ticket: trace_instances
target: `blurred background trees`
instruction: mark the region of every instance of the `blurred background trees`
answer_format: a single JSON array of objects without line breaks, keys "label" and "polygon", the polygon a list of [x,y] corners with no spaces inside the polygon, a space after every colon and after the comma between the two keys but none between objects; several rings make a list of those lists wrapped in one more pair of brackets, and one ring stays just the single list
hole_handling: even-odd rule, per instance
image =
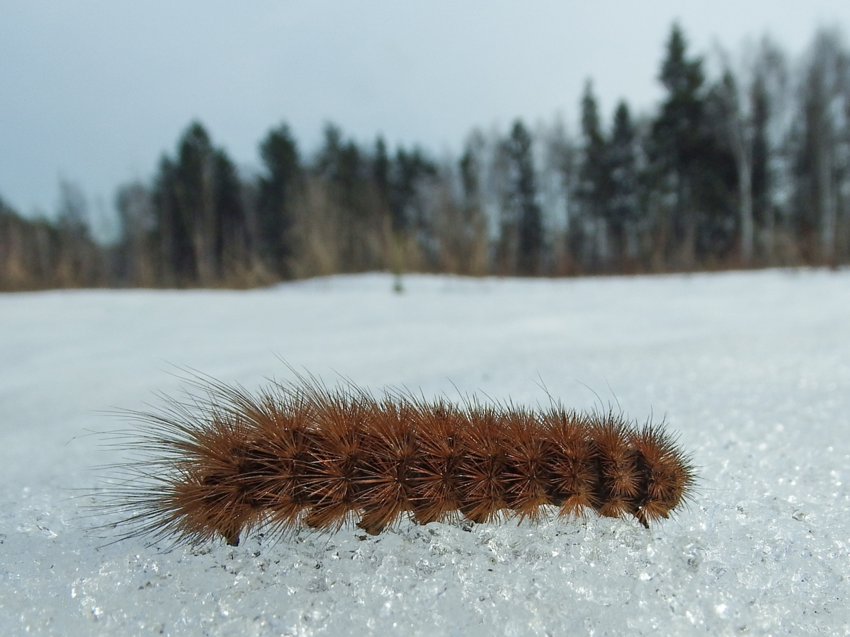
[{"label": "blurred background trees", "polygon": [[562,122],[531,126],[517,118],[506,132],[472,131],[457,157],[435,158],[419,147],[390,146],[382,137],[363,144],[329,123],[319,150],[305,155],[285,122],[271,129],[259,145],[257,172],[241,172],[200,122],[191,122],[150,180],[121,185],[114,199],[119,229],[117,239],[107,245],[92,239],[89,204],[77,184],[61,181],[57,208],[50,220],[23,217],[0,200],[0,290],[87,286],[243,287],[323,274],[380,270],[536,276],[677,271],[782,265],[838,265],[850,263],[850,56],[838,31],[820,30],[802,59],[792,63],[768,37],[735,56],[719,49],[707,58],[694,55],[680,26],[672,26],[658,76],[664,95],[653,112],[635,114],[624,99],[607,118],[588,80],[580,101],[580,119],[575,137]]}]

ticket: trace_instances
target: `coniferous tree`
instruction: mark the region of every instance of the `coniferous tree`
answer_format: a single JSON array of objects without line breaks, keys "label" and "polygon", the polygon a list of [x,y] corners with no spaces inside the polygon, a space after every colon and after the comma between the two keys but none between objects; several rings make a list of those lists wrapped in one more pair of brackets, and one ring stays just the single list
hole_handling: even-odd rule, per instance
[{"label": "coniferous tree", "polygon": [[428,223],[420,197],[420,190],[427,181],[437,176],[437,167],[418,148],[408,151],[401,147],[396,152],[391,169],[390,192],[390,206],[392,213],[394,230],[407,231],[412,229],[418,232],[428,232]]},{"label": "coniferous tree", "polygon": [[517,236],[517,259],[516,264],[517,272],[522,275],[535,275],[540,273],[543,244],[542,214],[537,198],[537,190],[532,152],[532,141],[530,133],[520,120],[516,120],[505,145],[509,166],[510,179],[509,204],[512,208],[511,218],[515,220]]},{"label": "coniferous tree", "polygon": [[616,270],[621,270],[627,250],[628,235],[640,216],[638,185],[639,187],[636,147],[637,132],[626,103],[622,100],[616,108],[611,135],[606,154],[606,180],[609,186],[606,204],[604,210],[613,249]]},{"label": "coniferous tree", "polygon": [[598,105],[592,89],[592,83],[587,81],[581,103],[582,156],[580,165],[577,197],[580,203],[580,225],[573,226],[573,232],[579,232],[581,236],[572,238],[573,248],[586,268],[599,269],[602,235],[601,228],[606,220],[606,208],[610,194],[607,146],[598,110]]},{"label": "coniferous tree", "polygon": [[248,222],[242,191],[242,184],[235,165],[226,153],[221,149],[216,149],[214,156],[215,199],[214,203],[217,225],[215,229],[215,258],[219,278],[236,277],[241,279],[250,273],[253,268],[253,256],[249,239]]},{"label": "coniferous tree", "polygon": [[260,153],[264,166],[265,172],[260,178],[257,204],[258,248],[261,257],[273,274],[279,277],[288,278],[291,274],[291,260],[294,247],[293,227],[296,198],[303,178],[298,148],[289,128],[285,123],[270,132],[260,146]]},{"label": "coniferous tree", "polygon": [[768,129],[771,119],[771,104],[764,77],[760,74],[756,76],[751,90],[752,110],[752,144],[751,191],[753,202],[753,218],[756,229],[761,228],[768,237],[767,242],[771,245],[767,247],[765,256],[768,262],[772,261],[773,225],[773,214],[771,198],[772,178],[770,165],[771,159],[771,147]]},{"label": "coniferous tree", "polygon": [[325,127],[325,142],[316,159],[315,170],[321,180],[334,209],[333,222],[335,237],[326,239],[336,244],[340,265],[347,271],[359,271],[383,266],[382,255],[384,242],[381,230],[381,212],[373,193],[369,157],[363,153],[354,140],[345,140],[340,129],[331,123]]},{"label": "coniferous tree", "polygon": [[[438,173],[436,165],[418,148],[408,150],[400,146],[393,157],[388,154],[385,143],[379,138],[372,164],[373,181],[382,206],[388,210],[391,245],[389,254],[392,270],[399,274],[408,267],[412,257],[426,256],[434,265],[439,261],[438,248],[435,242],[434,222],[423,198],[423,192],[427,185],[435,180]],[[400,279],[396,286],[400,291]]]},{"label": "coniferous tree", "polygon": [[681,250],[681,265],[693,267],[695,260],[697,225],[696,196],[698,165],[703,148],[704,108],[703,90],[704,78],[701,58],[689,58],[683,32],[678,24],[674,24],[667,45],[667,50],[659,78],[666,92],[661,110],[653,124],[651,149],[659,185],[673,196],[673,205],[665,219],[658,220],[662,230],[656,239],[665,240],[668,227],[671,231],[674,247]]},{"label": "coniferous tree", "polygon": [[328,124],[325,129],[325,137],[324,144],[318,155],[316,165],[318,171],[327,182],[344,215],[360,220],[369,215],[366,194],[368,179],[368,166],[366,158],[354,140],[343,140],[342,132],[336,125]]},{"label": "coniferous tree", "polygon": [[161,274],[165,283],[182,285],[197,284],[204,286],[215,284],[243,265],[247,229],[246,216],[240,192],[240,184],[235,168],[224,151],[214,148],[207,132],[199,122],[193,122],[181,138],[175,160],[164,156],[161,162],[154,195],[156,226],[163,270]]},{"label": "coniferous tree", "polygon": [[260,145],[261,171],[257,178],[245,182],[226,153],[214,145],[203,125],[194,122],[181,134],[175,154],[163,156],[153,183],[127,184],[115,197],[122,234],[116,247],[99,246],[92,237],[81,189],[63,182],[55,220],[22,218],[0,202],[0,288],[94,285],[104,282],[107,262],[111,270],[109,281],[137,285],[204,286],[254,284],[273,279],[385,268],[504,274],[574,273],[639,267],[682,269],[782,263],[844,263],[850,258],[850,56],[838,31],[820,31],[789,82],[782,52],[765,39],[733,68],[727,63],[720,77],[708,77],[700,58],[690,53],[681,27],[672,26],[659,76],[665,94],[657,111],[635,119],[624,101],[617,106],[611,126],[605,126],[589,80],[582,95],[580,136],[573,140],[556,126],[538,128],[534,137],[520,120],[508,132],[474,136],[460,157],[436,163],[417,146],[389,148],[381,137],[367,150],[329,124],[320,151],[303,163],[293,135],[284,124],[270,131]]},{"label": "coniferous tree", "polygon": [[735,255],[734,249],[741,235],[741,214],[737,199],[741,190],[738,182],[739,176],[734,155],[727,142],[728,124],[718,85],[714,84],[705,97],[703,128],[701,132],[699,150],[694,167],[693,192],[694,209],[696,213],[695,265],[721,263]]},{"label": "coniferous tree", "polygon": [[379,136],[376,141],[374,155],[372,165],[372,175],[378,194],[381,203],[381,207],[389,211],[390,190],[391,186],[390,181],[391,177],[390,173],[391,167],[391,163],[383,136]]},{"label": "coniferous tree", "polygon": [[178,144],[178,152],[175,160],[165,156],[161,160],[155,193],[155,204],[162,255],[163,275],[167,284],[192,284],[211,285],[214,279],[212,251],[214,224],[214,211],[212,205],[213,150],[207,133],[200,123],[194,122],[186,131]]},{"label": "coniferous tree", "polygon": [[458,163],[461,178],[461,182],[465,207],[470,207],[478,205],[480,194],[480,180],[479,175],[480,169],[478,165],[477,159],[472,149],[467,146]]}]

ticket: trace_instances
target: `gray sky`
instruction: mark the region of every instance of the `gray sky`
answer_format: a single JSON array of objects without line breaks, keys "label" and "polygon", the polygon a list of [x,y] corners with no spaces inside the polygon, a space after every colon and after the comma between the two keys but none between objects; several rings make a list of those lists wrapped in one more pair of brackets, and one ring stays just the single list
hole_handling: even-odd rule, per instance
[{"label": "gray sky", "polygon": [[560,115],[575,129],[578,102],[585,79],[591,76],[607,117],[617,99],[624,96],[637,111],[650,109],[661,96],[656,77],[671,23],[678,18],[695,52],[709,53],[716,41],[734,52],[768,32],[794,56],[804,50],[817,27],[850,24],[850,1],[717,0],[585,1],[526,0],[522,2],[437,0],[249,0],[238,2],[211,0],[4,0],[0,5],[0,196],[23,214],[54,211],[60,177],[81,185],[94,208],[111,209],[117,184],[150,177],[162,152],[172,152],[179,134],[192,118],[199,118],[241,167],[257,166],[257,142],[277,123],[288,121],[305,151],[317,148],[325,121],[334,121],[358,140],[371,142],[381,132],[392,143],[420,143],[434,153],[456,152],[472,127],[506,126],[519,115],[531,123]]}]

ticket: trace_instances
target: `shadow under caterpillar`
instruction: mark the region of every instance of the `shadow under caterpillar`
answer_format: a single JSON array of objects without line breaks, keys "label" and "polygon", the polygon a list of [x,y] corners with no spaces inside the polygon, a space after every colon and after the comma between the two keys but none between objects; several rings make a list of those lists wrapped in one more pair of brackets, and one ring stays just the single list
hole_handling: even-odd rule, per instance
[{"label": "shadow under caterpillar", "polygon": [[195,545],[219,538],[236,546],[244,533],[256,530],[281,534],[301,527],[334,531],[352,520],[369,534],[378,534],[406,514],[419,524],[465,519],[476,523],[493,521],[501,516],[537,521],[553,506],[560,516],[581,516],[590,511],[609,517],[633,516],[644,525],[667,516],[690,496],[695,478],[693,467],[672,436],[659,425],[638,426],[613,412],[582,414],[555,405],[540,411],[467,399],[460,407],[443,399],[425,400],[406,392],[390,391],[381,399],[350,383],[330,389],[314,378],[299,377],[295,383],[274,382],[256,394],[209,379],[194,382],[203,392],[183,401],[169,398],[159,411],[130,413],[141,426],[118,434],[115,446],[135,454],[131,461],[111,466],[111,484],[103,490],[101,505],[120,514],[121,539],[140,536]]}]

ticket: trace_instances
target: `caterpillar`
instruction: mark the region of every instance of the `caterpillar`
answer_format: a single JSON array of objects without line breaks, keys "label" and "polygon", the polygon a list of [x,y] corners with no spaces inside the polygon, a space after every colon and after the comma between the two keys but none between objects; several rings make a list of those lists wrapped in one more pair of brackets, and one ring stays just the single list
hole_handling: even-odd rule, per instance
[{"label": "caterpillar", "polygon": [[111,467],[112,486],[106,487],[104,506],[120,513],[121,539],[136,536],[196,545],[219,539],[236,546],[244,534],[256,531],[284,535],[300,528],[334,532],[351,521],[368,534],[378,534],[406,516],[419,524],[442,521],[481,523],[510,518],[535,522],[555,508],[561,517],[583,516],[590,512],[609,517],[632,516],[645,526],[667,516],[690,497],[696,476],[691,462],[661,425],[637,425],[614,411],[582,413],[566,409],[553,401],[548,409],[536,410],[467,398],[458,405],[443,398],[426,400],[406,391],[389,390],[380,398],[349,382],[331,389],[311,376],[298,376],[297,382],[273,382],[256,393],[210,379],[195,379],[202,392],[182,401],[165,396],[165,406],[149,412],[129,412],[141,426],[120,433],[116,446],[133,451],[133,460]]}]

